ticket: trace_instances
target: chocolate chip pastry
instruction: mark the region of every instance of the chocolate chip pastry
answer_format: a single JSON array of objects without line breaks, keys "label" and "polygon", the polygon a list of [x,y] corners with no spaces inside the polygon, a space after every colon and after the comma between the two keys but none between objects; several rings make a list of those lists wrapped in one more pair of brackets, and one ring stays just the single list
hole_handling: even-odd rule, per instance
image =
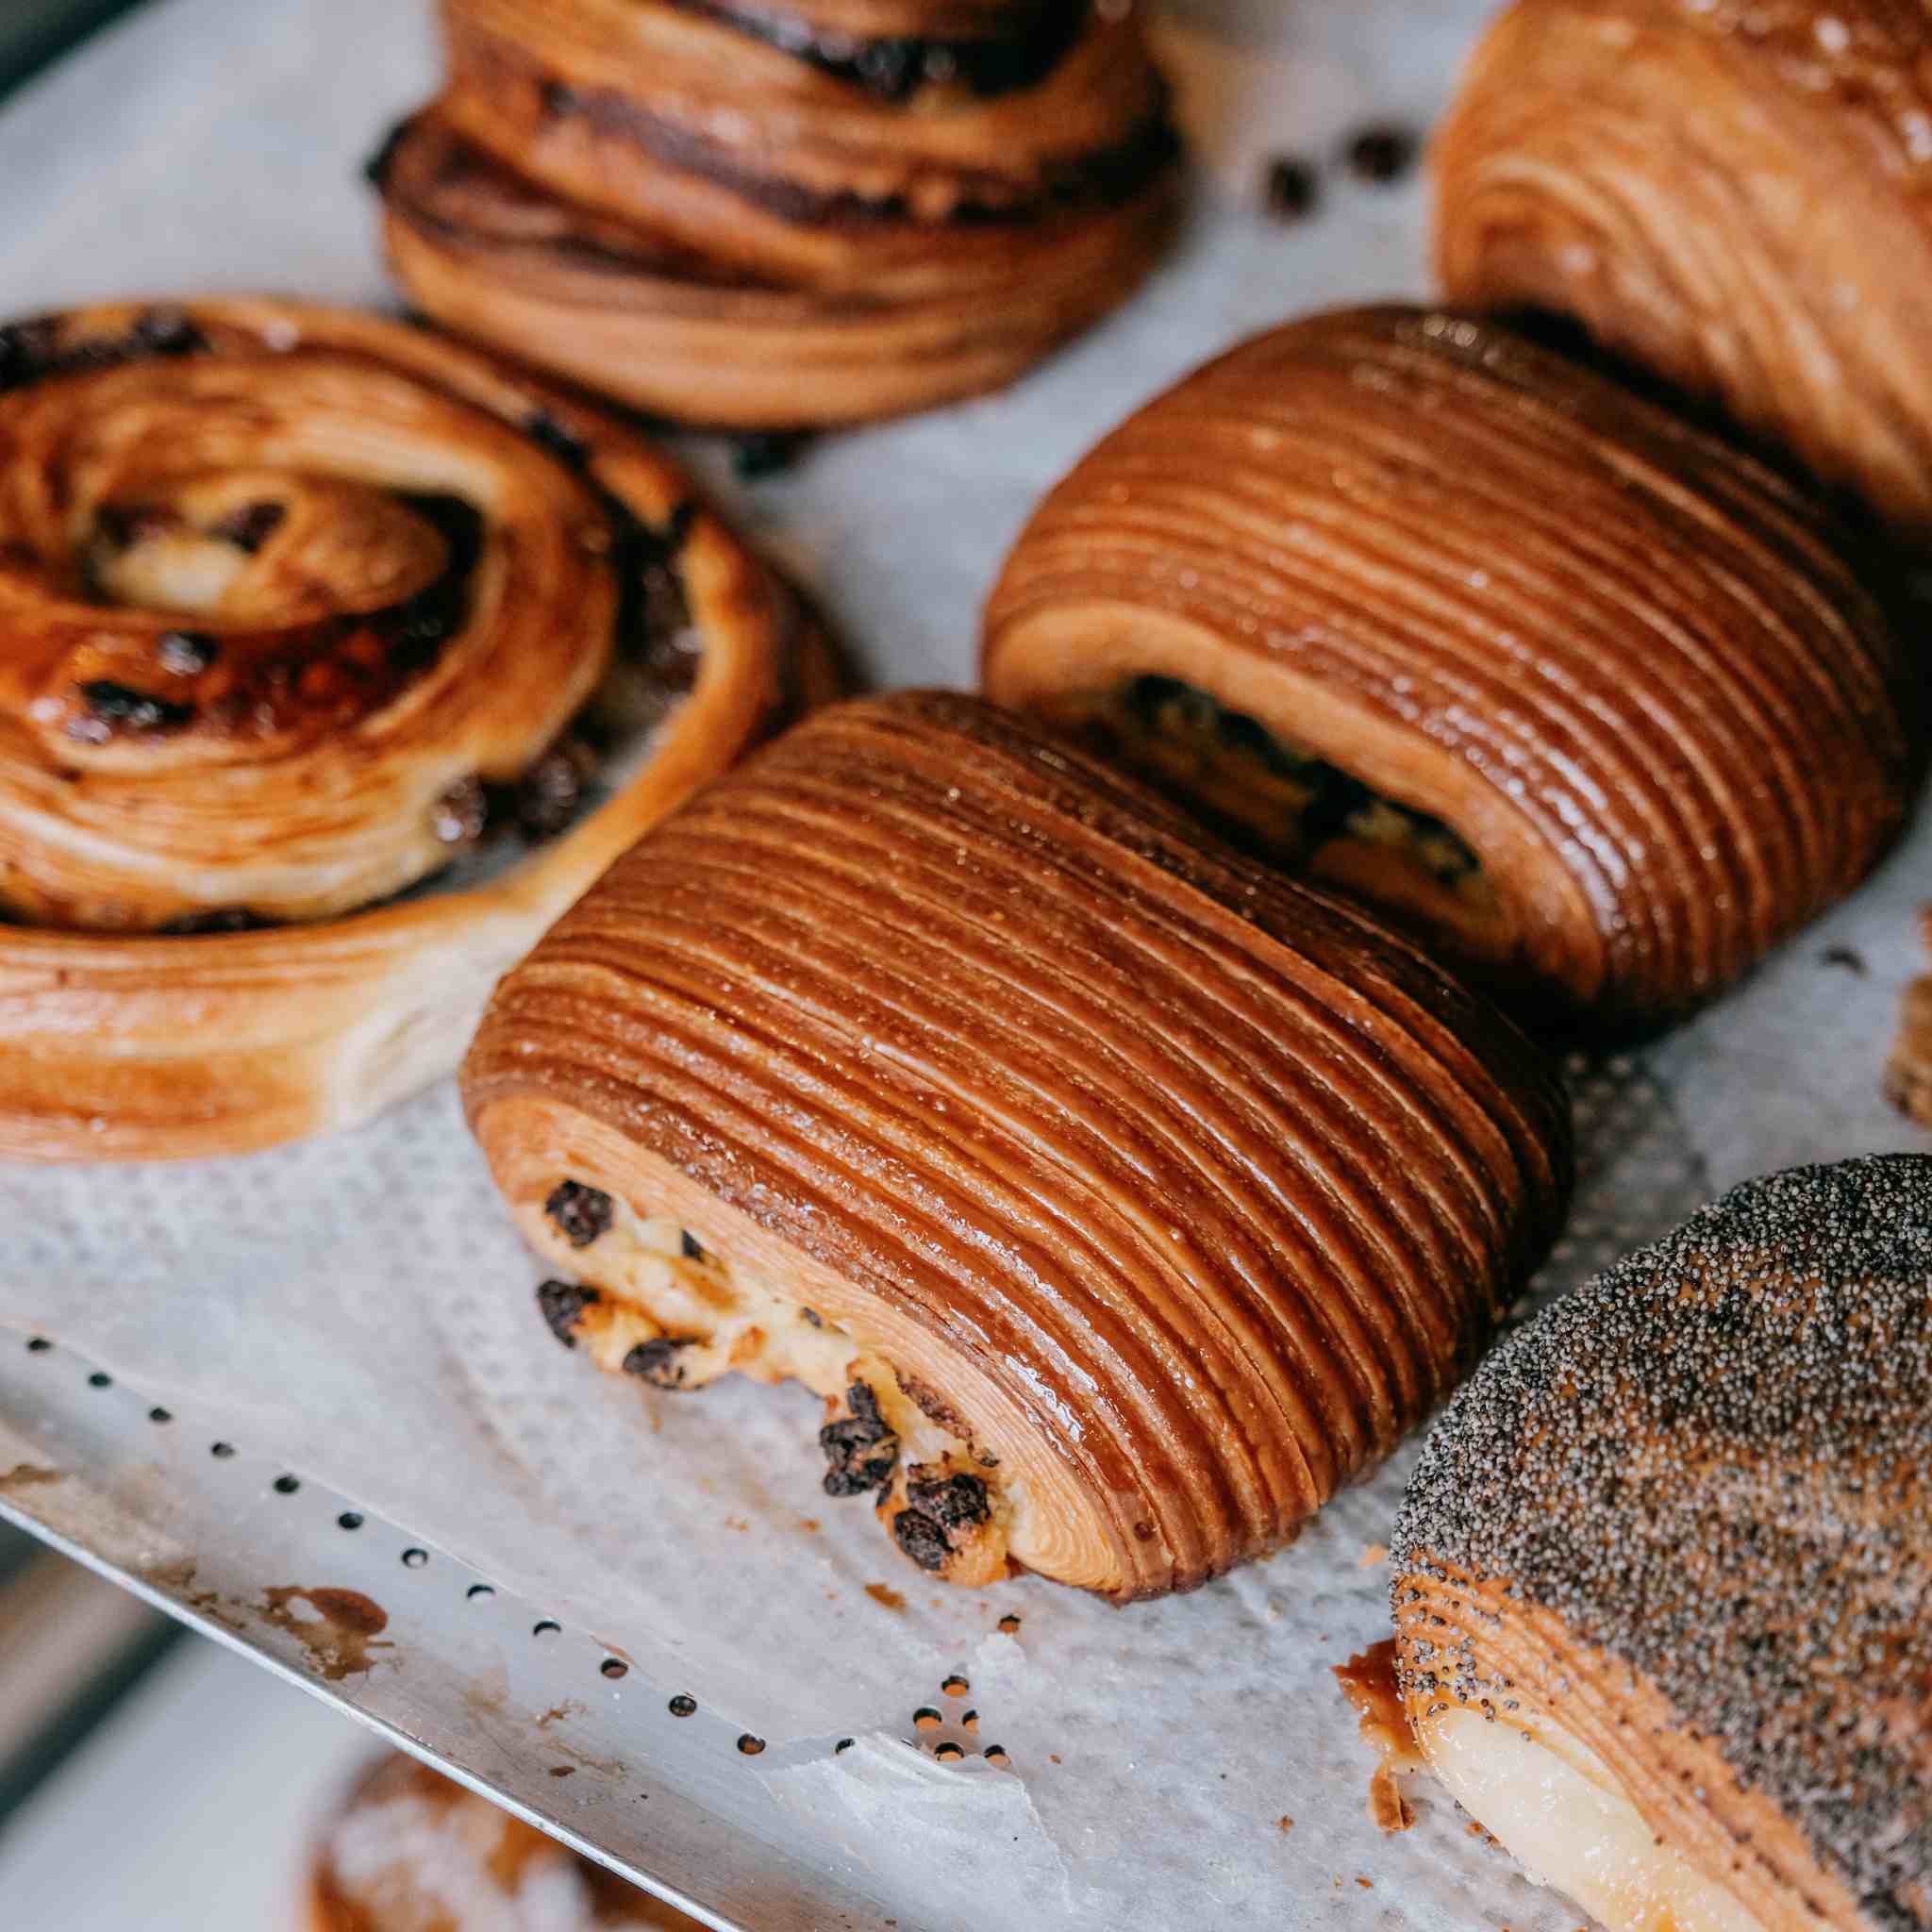
[{"label": "chocolate chip pastry", "polygon": [[1013,551],[987,610],[983,679],[992,698],[1034,710],[1143,774],[1277,862],[1366,900],[1513,997],[1609,1028],[1648,1025],[1709,997],[1861,878],[1901,826],[1923,758],[1907,661],[1826,514],[1799,489],[1602,378],[1490,324],[1440,312],[1391,308],[1324,314],[1256,339],[1191,376],[1105,440],[1045,501]]},{"label": "chocolate chip pastry", "polygon": [[1789,445],[1832,483],[1853,486],[1896,528],[1921,542],[1932,533],[1932,358],[1924,291],[1932,277],[1932,10],[1913,0],[1517,0],[1490,29],[1436,144],[1437,261],[1450,301],[1489,309],[1536,308],[1580,322],[1602,344],[1724,406],[1736,419]]},{"label": "chocolate chip pastry", "polygon": [[1794,1171],[1740,1188],[1509,1338],[1436,1424],[1412,1482],[1391,1557],[1400,1684],[1421,1750],[1450,1793],[1529,1868],[1614,1931],[1911,1932],[1932,1925],[1932,1158],[1893,1156]]},{"label": "chocolate chip pastry", "polygon": [[[829,684],[822,650],[787,592],[692,496],[683,478],[629,431],[482,358],[394,324],[269,301],[86,308],[0,328],[0,1154],[9,1158],[152,1158],[242,1151],[354,1120],[454,1067],[492,981],[637,833]],[[398,898],[466,855],[477,860],[470,889]]]},{"label": "chocolate chip pastry", "polygon": [[449,78],[439,101],[398,131],[372,170],[384,196],[391,259],[415,303],[441,322],[639,407],[686,422],[763,429],[845,424],[909,410],[1001,386],[1123,300],[1158,254],[1175,205],[1177,144],[1135,9],[1122,0],[442,0]]},{"label": "chocolate chip pastry", "polygon": [[1376,1462],[1467,1370],[1554,1234],[1569,1184],[1568,1108],[1542,1059],[1505,1020],[1369,920],[1237,858],[1148,793],[1066,749],[1041,726],[959,694],[908,693],[824,709],[677,814],[623,858],[498,989],[461,1076],[469,1118],[519,1225],[556,1274],[538,1297],[551,1328],[602,1369],[691,1391],[727,1373],[804,1383],[825,1398],[825,1491],[870,1499],[906,1557],[936,1576],[976,1587],[1021,1567],[1122,1600],[1188,1588],[1283,1543],[1338,1488]]},{"label": "chocolate chip pastry", "polygon": [[314,1932],[700,1932],[696,1921],[651,1897],[489,1802],[399,1754],[381,1761],[361,1780],[325,1831],[315,1859],[308,1923]]}]

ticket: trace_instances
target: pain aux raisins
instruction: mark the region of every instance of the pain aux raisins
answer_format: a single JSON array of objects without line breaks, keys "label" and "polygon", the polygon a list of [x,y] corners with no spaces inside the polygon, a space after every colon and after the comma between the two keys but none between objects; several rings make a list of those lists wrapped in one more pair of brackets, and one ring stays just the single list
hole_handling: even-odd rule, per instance
[{"label": "pain aux raisins", "polygon": [[545,1201],[545,1214],[575,1249],[585,1249],[596,1242],[612,1226],[614,1208],[610,1195],[572,1179],[565,1179],[551,1193]]},{"label": "pain aux raisins", "polygon": [[874,1392],[863,1382],[854,1382],[847,1391],[848,1416],[829,1423],[820,1430],[819,1441],[829,1465],[823,1484],[826,1494],[841,1498],[859,1495],[887,1487],[897,1469],[899,1440],[883,1418]]}]

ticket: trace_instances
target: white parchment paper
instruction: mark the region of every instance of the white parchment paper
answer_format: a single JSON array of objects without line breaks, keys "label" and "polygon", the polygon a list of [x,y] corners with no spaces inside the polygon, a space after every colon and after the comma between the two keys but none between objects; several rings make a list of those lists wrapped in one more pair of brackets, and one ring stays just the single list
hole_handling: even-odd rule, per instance
[{"label": "white parchment paper", "polygon": [[[681,1401],[605,1381],[542,1338],[529,1303],[538,1270],[508,1229],[446,1089],[362,1131],[251,1160],[182,1168],[0,1172],[0,1324],[68,1341],[137,1386],[226,1417],[233,1431],[553,1606],[773,1740],[771,1787],[801,1841],[831,1862],[918,1886],[932,1927],[1495,1927],[1562,1932],[1577,1914],[1531,1888],[1420,1784],[1414,1831],[1385,1840],[1365,1812],[1372,1767],[1328,1670],[1386,1630],[1386,1574],[1362,1556],[1386,1540],[1411,1454],[1329,1509],[1294,1549],[1187,1599],[1119,1611],[1032,1581],[969,1594],[940,1590],[905,1565],[859,1506],[821,1494],[812,1399],[732,1386]],[[1423,186],[1367,187],[1330,168],[1316,218],[1282,227],[1257,212],[1258,167],[1277,148],[1325,158],[1367,119],[1427,125],[1483,12],[1479,0],[1177,0],[1169,39],[1204,168],[1201,204],[1174,259],[1130,309],[1006,396],[820,445],[791,474],[736,486],[716,448],[686,452],[754,534],[810,583],[877,680],[971,682],[978,600],[1037,494],[1126,410],[1243,332],[1322,304],[1424,291]],[[434,77],[425,0],[159,0],[0,113],[0,310],[17,313],[92,296],[264,288],[347,301],[388,301],[358,161]],[[1902,984],[1917,968],[1911,915],[1932,890],[1932,832],[1925,825],[1875,882],[1716,1011],[1638,1063],[1614,1063],[1579,1081],[1586,1173],[1576,1218],[1545,1284],[1553,1291],[1675,1222],[1716,1187],[1786,1162],[1926,1141],[1885,1109],[1877,1084]],[[896,1736],[951,1670],[970,1675],[983,1740],[1007,1745],[1012,1772],[801,1746],[875,1731]]]}]

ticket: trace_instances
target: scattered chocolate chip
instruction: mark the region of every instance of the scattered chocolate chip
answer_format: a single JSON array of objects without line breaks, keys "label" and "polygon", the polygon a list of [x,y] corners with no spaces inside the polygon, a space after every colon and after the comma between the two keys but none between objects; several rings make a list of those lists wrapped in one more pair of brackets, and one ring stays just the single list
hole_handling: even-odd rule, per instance
[{"label": "scattered chocolate chip", "polygon": [[684,1352],[695,1344],[690,1338],[658,1338],[637,1345],[628,1352],[623,1362],[624,1372],[666,1391],[677,1391],[686,1387],[686,1370],[682,1358]]},{"label": "scattered chocolate chip", "polygon": [[441,843],[454,846],[474,844],[481,839],[489,824],[489,801],[483,783],[473,774],[449,788],[438,800],[432,813],[431,824],[435,835]]},{"label": "scattered chocolate chip", "polygon": [[840,1755],[854,1747],[856,1743],[856,1739],[848,1737],[840,1740],[835,1745],[835,1755]]},{"label": "scattered chocolate chip", "polygon": [[1311,212],[1318,197],[1319,175],[1315,163],[1301,156],[1278,155],[1269,159],[1265,175],[1264,199],[1267,213],[1275,220],[1287,223],[1300,220]]},{"label": "scattered chocolate chip", "polygon": [[681,1252],[684,1257],[691,1260],[702,1261],[706,1259],[706,1251],[700,1241],[688,1231],[681,1231],[680,1239]]},{"label": "scattered chocolate chip", "polygon": [[270,498],[242,506],[216,524],[209,534],[252,556],[258,553],[286,519],[286,506]]},{"label": "scattered chocolate chip", "polygon": [[695,1714],[698,1707],[695,1699],[688,1694],[680,1693],[669,1699],[668,1707],[671,1714],[679,1718],[687,1718]]},{"label": "scattered chocolate chip", "polygon": [[1841,968],[1859,977],[1867,976],[1869,970],[1865,958],[1854,948],[1844,945],[1833,945],[1825,949],[1821,956],[1821,962],[1828,967]]},{"label": "scattered chocolate chip", "polygon": [[588,1248],[611,1228],[615,1208],[609,1194],[567,1178],[551,1192],[545,1203],[545,1213],[575,1248]]},{"label": "scattered chocolate chip", "polygon": [[1399,179],[1412,168],[1419,151],[1419,142],[1412,131],[1391,125],[1379,125],[1362,128],[1348,139],[1344,152],[1348,167],[1359,180],[1382,186]]},{"label": "scattered chocolate chip", "polygon": [[220,658],[221,646],[216,639],[205,633],[180,630],[163,633],[158,643],[158,655],[163,668],[173,674],[185,676],[198,675],[208,670]]},{"label": "scattered chocolate chip", "polygon": [[907,1485],[909,1507],[951,1529],[988,1521],[991,1511],[986,1485],[980,1477],[962,1473],[937,1479],[914,1479]]},{"label": "scattered chocolate chip", "polygon": [[942,1570],[952,1552],[945,1532],[931,1517],[910,1508],[901,1510],[892,1522],[893,1536],[903,1553],[922,1569],[936,1573]]},{"label": "scattered chocolate chip", "polygon": [[567,737],[542,755],[521,777],[515,790],[513,811],[518,831],[528,840],[541,841],[559,836],[579,815],[588,780],[593,775],[597,761],[587,746]]},{"label": "scattered chocolate chip", "polygon": [[897,1467],[899,1447],[898,1439],[884,1420],[870,1386],[855,1381],[846,1392],[850,1417],[829,1423],[820,1430],[819,1441],[829,1466],[823,1482],[825,1494],[841,1498],[866,1493],[889,1485]]},{"label": "scattered chocolate chip", "polygon": [[741,1735],[736,1744],[741,1755],[755,1756],[761,1754],[766,1748],[765,1740],[750,1733]]},{"label": "scattered chocolate chip", "polygon": [[732,456],[734,472],[741,480],[753,481],[784,472],[795,464],[809,439],[803,433],[762,432],[743,435],[734,439]]},{"label": "scattered chocolate chip", "polygon": [[[106,728],[99,734],[102,741],[117,725],[140,734],[157,734],[181,729],[194,718],[194,707],[175,703],[110,680],[92,680],[79,687],[91,721]],[[84,730],[73,735],[94,738],[93,732]]]},{"label": "scattered chocolate chip", "polygon": [[585,1309],[598,1304],[602,1298],[597,1289],[547,1279],[540,1285],[536,1292],[540,1311],[554,1337],[566,1347],[575,1348],[576,1344],[575,1331]]}]

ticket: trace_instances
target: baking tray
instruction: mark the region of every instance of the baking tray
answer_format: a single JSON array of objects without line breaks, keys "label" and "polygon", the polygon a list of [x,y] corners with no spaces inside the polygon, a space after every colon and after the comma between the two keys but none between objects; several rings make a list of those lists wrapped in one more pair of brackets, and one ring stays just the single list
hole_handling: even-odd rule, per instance
[{"label": "baking tray", "polygon": [[[1384,1840],[1366,1820],[1367,1752],[1328,1670],[1386,1628],[1386,1576],[1375,1567],[1414,1448],[1327,1509],[1295,1548],[1185,1600],[1116,1613],[1036,1582],[946,1595],[902,1573],[870,1524],[820,1524],[808,1455],[756,1465],[812,1405],[724,1387],[641,1429],[617,1391],[534,1349],[525,1300],[454,1285],[396,1341],[426,1411],[463,1399],[421,1454],[478,1471],[468,1508],[449,1507],[449,1479],[372,1453],[396,1422],[350,1377],[324,1402],[308,1378],[383,1321],[398,1256],[491,1284],[522,1270],[444,1088],[361,1133],[184,1176],[174,1170],[0,1173],[0,1513],[719,1927],[1162,1932],[1200,1915],[1221,1926],[1571,1929],[1575,1914],[1528,1885],[1419,1786],[1415,1831]],[[1131,308],[1009,394],[817,446],[791,472],[746,484],[713,442],[682,450],[746,531],[801,576],[876,681],[970,683],[979,598],[1038,494],[1119,417],[1236,336],[1305,308],[1424,291],[1424,187],[1357,183],[1333,159],[1353,127],[1429,124],[1487,8],[1483,0],[1172,0],[1165,30],[1200,161],[1200,194],[1174,258]],[[157,0],[0,108],[0,313],[118,293],[258,289],[388,304],[358,162],[434,81],[425,6],[404,0]],[[1574,1065],[1584,1173],[1576,1212],[1539,1291],[1558,1292],[1735,1179],[1789,1162],[1925,1141],[1885,1109],[1878,1080],[1932,850],[1927,824],[1874,883],[1720,1008],[1640,1058]],[[716,1615],[662,1617],[618,1538],[560,1523],[573,1470],[641,1455],[675,1488],[718,1495],[688,1555]],[[1324,162],[1319,208],[1291,226],[1258,211],[1260,169],[1279,150]],[[931,1702],[962,1744],[1008,1743],[1014,1768],[939,1765],[910,1714]],[[814,1584],[808,1603],[770,1605],[757,1551]],[[277,1294],[294,1331],[258,1374],[248,1354]],[[971,1670],[980,1730],[936,1693],[942,1663]],[[260,1269],[259,1296],[211,1280],[205,1243]],[[420,1216],[390,1195],[428,1176],[438,1196]]]}]

